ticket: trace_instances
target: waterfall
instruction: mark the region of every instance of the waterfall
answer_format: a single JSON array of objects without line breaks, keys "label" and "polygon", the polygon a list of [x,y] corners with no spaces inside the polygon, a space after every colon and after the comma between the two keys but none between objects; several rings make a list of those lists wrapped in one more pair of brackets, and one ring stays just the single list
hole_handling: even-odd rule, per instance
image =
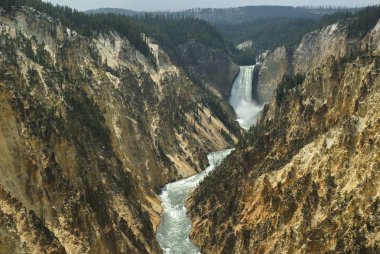
[{"label": "waterfall", "polygon": [[252,86],[253,74],[255,69],[257,65],[252,66],[241,66],[239,74],[234,83],[231,92],[230,101],[229,99],[230,104],[234,109],[236,113],[238,119],[237,119],[241,127],[247,130],[253,125],[255,124],[261,110],[262,110],[262,106],[252,99]]}]

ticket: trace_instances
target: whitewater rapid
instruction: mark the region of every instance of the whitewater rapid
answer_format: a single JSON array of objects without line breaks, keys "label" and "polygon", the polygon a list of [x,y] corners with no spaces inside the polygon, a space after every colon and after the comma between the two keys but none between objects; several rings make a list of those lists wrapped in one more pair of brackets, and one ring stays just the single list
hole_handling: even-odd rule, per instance
[{"label": "whitewater rapid", "polygon": [[187,217],[185,205],[186,198],[207,175],[209,173],[227,157],[231,153],[233,149],[210,153],[208,156],[209,165],[205,171],[191,177],[172,183],[166,185],[162,190],[160,197],[163,208],[163,214],[161,219],[161,223],[158,229],[157,236],[158,241],[165,254],[196,254],[200,253],[196,246],[191,241],[189,238],[189,234],[191,229],[191,220]]},{"label": "whitewater rapid", "polygon": [[258,67],[256,64],[252,66],[241,66],[239,74],[234,83],[231,92],[230,101],[229,99],[230,104],[234,109],[237,116],[237,120],[242,128],[248,130],[251,126],[255,124],[260,113],[262,109],[262,105],[259,105],[252,97],[252,85],[254,69]]}]

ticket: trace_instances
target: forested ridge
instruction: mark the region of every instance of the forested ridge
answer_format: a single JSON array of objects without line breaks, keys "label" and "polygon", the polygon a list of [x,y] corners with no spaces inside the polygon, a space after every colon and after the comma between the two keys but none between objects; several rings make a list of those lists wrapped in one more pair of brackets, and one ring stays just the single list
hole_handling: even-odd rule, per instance
[{"label": "forested ridge", "polygon": [[229,49],[222,35],[213,26],[202,20],[188,17],[180,14],[150,14],[146,13],[143,15],[138,16],[133,19],[140,25],[143,32],[149,37],[153,39],[170,54],[172,59],[181,65],[182,61],[179,51],[180,46],[190,41],[193,41],[222,52],[229,55]]},{"label": "forested ridge", "polygon": [[[279,6],[241,6],[243,7],[221,8],[195,8],[178,12],[170,12],[164,11],[152,12],[155,14],[166,15],[170,14],[177,15],[179,14],[188,17],[204,20],[213,24],[239,24],[261,19],[270,18],[286,17],[289,18],[312,18],[317,19],[323,15],[336,13],[339,10],[344,10],[348,8],[316,7],[301,7]],[[85,13],[114,13],[132,16],[137,16],[144,15],[146,12],[141,12],[117,8],[98,8],[100,9],[89,10]]]},{"label": "forested ridge", "polygon": [[299,43],[304,35],[308,33],[338,22],[346,24],[348,33],[350,38],[366,35],[368,31],[374,27],[380,17],[380,6],[374,6],[359,10],[355,9],[343,10],[336,10],[336,13],[324,15],[318,18],[293,18],[287,17],[265,18],[239,24],[217,24],[216,27],[223,35],[227,41],[230,41],[230,48],[234,48],[240,43],[252,40],[252,46],[239,51],[235,49],[234,53],[235,59],[238,63],[248,64],[252,64],[257,56],[267,50],[273,50],[278,47],[285,46],[290,52]]},{"label": "forested ridge", "polygon": [[40,0],[4,0],[6,1],[1,1],[0,6],[3,6],[6,11],[10,12],[22,6],[26,6],[31,7],[38,11],[45,13],[50,16],[59,19],[63,25],[85,36],[90,36],[96,33],[107,33],[111,31],[116,31],[122,36],[124,36],[143,54],[153,61],[153,57],[141,33],[141,27],[132,19],[123,15],[119,15],[110,13],[103,13],[91,15],[87,15],[84,13],[66,6],[54,5],[49,2],[44,2]]},{"label": "forested ridge", "polygon": [[[101,9],[89,11],[84,13],[65,6],[54,5],[40,0],[7,0],[0,3],[8,11],[12,11],[13,6],[29,6],[58,19],[66,26],[85,36],[90,36],[95,33],[107,33],[111,31],[115,31],[126,37],[132,44],[153,62],[154,58],[142,34],[143,33],[154,39],[171,54],[174,61],[181,65],[181,59],[178,49],[179,45],[191,40],[221,51],[228,55],[239,65],[247,65],[254,64],[258,55],[267,50],[272,50],[278,47],[284,46],[291,51],[301,40],[305,34],[337,22],[345,22],[350,37],[363,36],[375,25],[380,16],[380,6],[368,7],[360,10],[356,9],[346,9],[320,8],[314,9],[277,6],[252,6],[223,9],[194,9],[181,12],[142,13],[119,9]],[[242,50],[236,49],[237,44],[252,40],[252,45]]]}]

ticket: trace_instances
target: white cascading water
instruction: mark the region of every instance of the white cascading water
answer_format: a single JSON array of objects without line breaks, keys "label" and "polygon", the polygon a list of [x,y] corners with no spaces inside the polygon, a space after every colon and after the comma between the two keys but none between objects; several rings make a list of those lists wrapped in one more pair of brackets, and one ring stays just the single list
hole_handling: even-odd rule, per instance
[{"label": "white cascading water", "polygon": [[[189,238],[189,234],[191,229],[191,222],[186,213],[185,202],[187,197],[206,176],[210,172],[226,157],[230,154],[233,149],[208,154],[208,158],[210,166],[204,171],[191,177],[172,183],[167,184],[162,190],[160,197],[163,208],[163,212],[161,222],[157,232],[157,238],[159,243],[165,254],[199,254],[199,251]],[[243,128],[248,129],[255,123],[259,113],[262,109],[252,98],[252,79],[255,66],[241,66],[239,74],[233,85],[230,99],[230,103],[235,110],[238,118],[239,123]]]},{"label": "white cascading water", "polygon": [[210,172],[218,165],[222,162],[222,160],[230,154],[233,149],[229,149],[209,154],[208,159],[210,166],[208,166],[206,170],[194,176],[172,183],[167,184],[162,190],[160,197],[163,208],[163,215],[158,229],[157,236],[158,241],[165,254],[196,254],[200,253],[196,246],[191,241],[189,238],[189,234],[191,229],[191,222],[186,213],[185,201],[188,196],[196,187],[207,175]]},{"label": "white cascading water", "polygon": [[248,130],[251,126],[255,124],[259,115],[260,111],[262,110],[262,106],[252,99],[252,87],[253,73],[257,65],[252,66],[241,66],[239,74],[234,83],[231,92],[230,101],[229,99],[230,104],[234,109],[236,113],[238,119],[237,120],[242,128]]}]

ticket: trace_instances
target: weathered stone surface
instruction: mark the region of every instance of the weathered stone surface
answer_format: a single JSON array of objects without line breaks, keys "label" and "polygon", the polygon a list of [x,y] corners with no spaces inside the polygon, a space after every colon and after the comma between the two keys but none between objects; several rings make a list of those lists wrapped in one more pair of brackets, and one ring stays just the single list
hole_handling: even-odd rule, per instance
[{"label": "weathered stone surface", "polygon": [[348,53],[350,48],[349,41],[345,27],[339,24],[334,24],[329,26],[318,31],[313,32],[304,36],[301,42],[297,48],[294,54],[293,59],[293,68],[295,73],[301,73],[305,74],[310,71],[322,64],[331,56],[337,58],[341,58]]},{"label": "weathered stone surface", "polygon": [[283,76],[287,73],[288,69],[288,60],[287,53],[285,47],[280,47],[272,52],[268,52],[265,57],[260,69],[258,81],[256,88],[257,93],[255,97],[258,102],[262,104],[270,102],[274,92],[276,89]]}]

